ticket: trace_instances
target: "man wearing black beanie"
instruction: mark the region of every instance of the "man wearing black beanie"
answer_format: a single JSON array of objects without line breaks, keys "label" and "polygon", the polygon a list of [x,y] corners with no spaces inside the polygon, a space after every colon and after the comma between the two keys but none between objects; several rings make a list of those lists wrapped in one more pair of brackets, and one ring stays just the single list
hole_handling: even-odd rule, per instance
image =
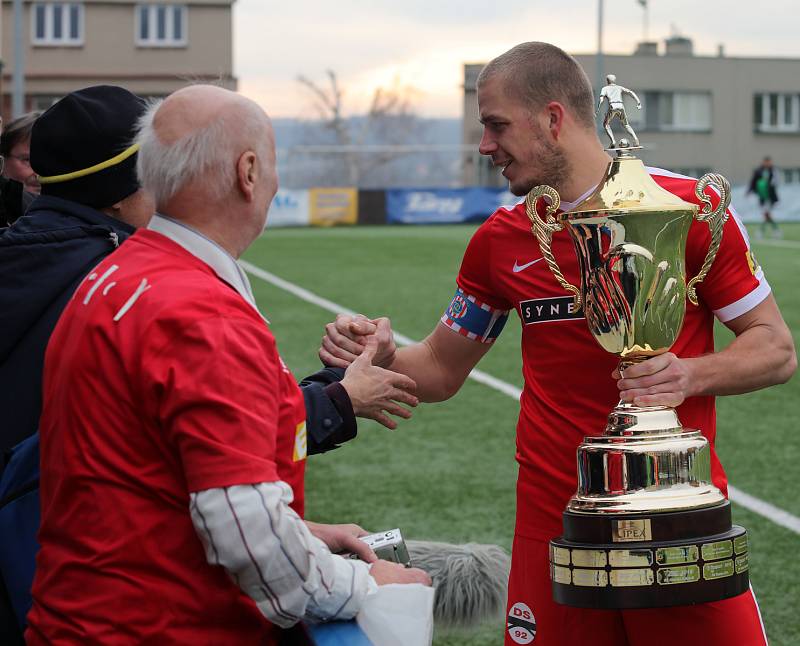
[{"label": "man wearing black beanie", "polygon": [[[0,473],[13,446],[18,459],[27,450],[34,459],[38,454],[37,430],[42,406],[41,396],[43,359],[47,342],[63,308],[85,275],[139,227],[146,226],[154,210],[152,200],[140,189],[136,175],[137,146],[132,145],[138,121],[146,106],[144,100],[121,87],[94,86],[70,93],[41,115],[33,126],[30,149],[31,165],[43,187],[25,215],[0,232],[0,272],[3,276],[0,294],[0,408],[4,419],[0,432]],[[0,588],[6,585],[14,613],[10,612],[5,590],[0,589],[0,644],[21,643],[20,623],[26,611],[24,584],[29,566],[31,579],[36,546],[22,543],[30,536],[19,526],[21,516],[38,525],[35,513],[20,509],[25,504],[38,504],[38,498],[26,495],[36,482],[24,482],[7,476],[0,481],[0,527],[11,516],[18,531],[0,533]],[[29,559],[19,558],[19,551],[28,552]],[[11,545],[16,535],[21,544]]]},{"label": "man wearing black beanie", "polygon": [[41,410],[40,392],[42,360],[47,341],[65,303],[84,276],[137,228],[147,224],[154,210],[152,201],[139,187],[136,175],[136,148],[132,144],[138,118],[145,110],[145,101],[119,86],[94,86],[68,94],[39,117],[33,127],[31,139],[31,165],[42,183],[41,196],[34,201],[27,213],[0,235],[0,271],[4,277],[0,295],[0,327],[5,332],[0,339],[0,406],[5,420],[0,435],[0,449],[7,450],[36,431]]}]

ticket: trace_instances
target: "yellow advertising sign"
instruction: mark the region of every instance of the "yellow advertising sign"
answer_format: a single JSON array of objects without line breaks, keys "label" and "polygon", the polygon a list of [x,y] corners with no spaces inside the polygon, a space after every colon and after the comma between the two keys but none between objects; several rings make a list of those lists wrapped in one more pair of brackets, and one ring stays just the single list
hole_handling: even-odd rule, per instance
[{"label": "yellow advertising sign", "polygon": [[305,460],[307,456],[307,434],[306,423],[305,420],[296,426],[296,431],[293,455],[293,460],[294,462]]},{"label": "yellow advertising sign", "polygon": [[358,193],[356,188],[311,188],[310,193],[310,225],[315,226],[329,226],[343,224],[356,224],[358,207]]}]

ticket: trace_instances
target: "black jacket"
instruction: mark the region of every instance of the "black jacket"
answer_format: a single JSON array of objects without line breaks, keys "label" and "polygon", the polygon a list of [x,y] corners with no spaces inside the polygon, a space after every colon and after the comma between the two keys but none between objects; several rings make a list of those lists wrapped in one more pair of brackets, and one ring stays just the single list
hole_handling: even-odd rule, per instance
[{"label": "black jacket", "polygon": [[[85,275],[134,231],[133,227],[89,207],[51,196],[40,196],[34,200],[27,213],[8,228],[0,230],[0,406],[3,413],[3,423],[0,427],[0,454],[36,432],[41,409],[42,369],[47,342],[66,303]],[[338,384],[344,371],[327,367],[301,383],[306,406],[309,454],[322,453],[356,436],[356,422],[347,392]]]},{"label": "black jacket", "polygon": [[24,187],[22,183],[0,176],[0,227],[4,227],[8,226],[23,215],[32,202],[34,195],[24,190]]},{"label": "black jacket", "polygon": [[318,372],[305,378],[300,384],[304,397],[306,412],[307,445],[309,455],[321,453],[336,448],[341,444],[355,437],[357,433],[357,424],[350,399],[344,387],[339,383],[345,374],[342,368],[326,367]]}]

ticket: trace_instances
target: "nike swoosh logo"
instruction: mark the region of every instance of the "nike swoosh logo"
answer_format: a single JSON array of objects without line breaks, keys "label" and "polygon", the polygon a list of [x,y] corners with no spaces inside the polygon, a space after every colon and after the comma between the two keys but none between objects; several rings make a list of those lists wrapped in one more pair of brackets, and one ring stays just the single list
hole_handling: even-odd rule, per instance
[{"label": "nike swoosh logo", "polygon": [[516,260],[513,267],[513,273],[517,273],[544,259],[543,256],[539,258],[522,265],[519,265]]}]

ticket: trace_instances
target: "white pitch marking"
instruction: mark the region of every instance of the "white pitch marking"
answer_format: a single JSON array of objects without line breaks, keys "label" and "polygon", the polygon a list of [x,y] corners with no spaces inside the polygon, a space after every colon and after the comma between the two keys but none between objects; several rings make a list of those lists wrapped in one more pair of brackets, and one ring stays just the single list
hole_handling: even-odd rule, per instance
[{"label": "white pitch marking", "polygon": [[800,249],[800,241],[777,239],[755,239],[751,238],[750,240],[751,244],[779,247],[789,248]]},{"label": "white pitch marking", "polygon": [[[248,273],[292,294],[305,301],[318,306],[334,314],[344,314],[355,315],[354,311],[315,294],[304,288],[283,279],[244,260],[239,260],[240,264]],[[800,519],[792,514],[729,485],[729,493],[730,499],[748,510],[800,535]],[[478,382],[488,386],[519,401],[522,391],[515,386],[474,368],[468,376]],[[394,331],[395,340],[401,345],[409,345],[417,342],[409,337]]]},{"label": "white pitch marking", "polygon": [[775,523],[792,531],[800,535],[800,518],[797,517],[769,503],[744,492],[735,487],[728,485],[728,491],[730,499],[745,508],[752,512],[767,518]]}]

